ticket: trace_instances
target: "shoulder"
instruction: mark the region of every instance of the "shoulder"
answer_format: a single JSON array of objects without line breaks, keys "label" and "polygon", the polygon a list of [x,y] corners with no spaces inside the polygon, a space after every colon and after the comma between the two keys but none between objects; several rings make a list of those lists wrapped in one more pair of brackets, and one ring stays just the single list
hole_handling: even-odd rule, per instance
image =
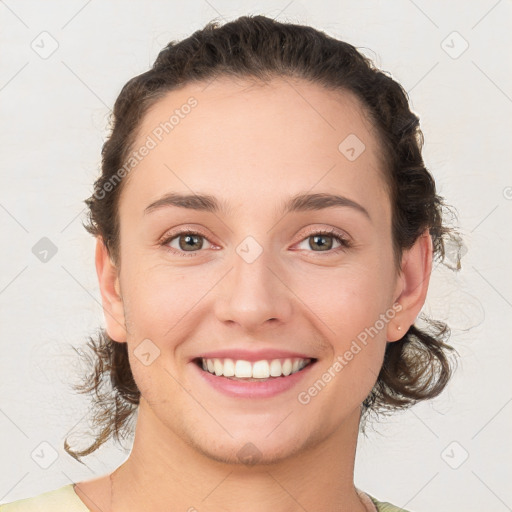
[{"label": "shoulder", "polygon": [[68,484],[64,486],[35,496],[23,499],[13,502],[0,505],[0,512],[89,512],[89,510],[76,494],[72,484]]},{"label": "shoulder", "polygon": [[[382,502],[370,495],[368,495],[372,502],[375,506],[378,512],[411,512],[399,507],[392,504],[388,502]],[[2,512],[1,510],[0,508],[0,512]]]}]

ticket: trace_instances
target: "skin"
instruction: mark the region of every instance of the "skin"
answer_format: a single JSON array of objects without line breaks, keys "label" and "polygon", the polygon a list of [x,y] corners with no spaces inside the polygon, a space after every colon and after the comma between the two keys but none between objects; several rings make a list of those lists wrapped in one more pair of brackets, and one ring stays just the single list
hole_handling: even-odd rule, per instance
[{"label": "skin", "polygon": [[[336,94],[304,81],[277,79],[266,85],[217,78],[212,84],[197,83],[169,93],[155,104],[142,121],[135,147],[140,147],[155,127],[194,95],[199,104],[130,173],[120,199],[121,267],[113,265],[100,237],[97,241],[96,265],[109,336],[120,343],[128,343],[132,371],[141,395],[133,448],[127,461],[112,474],[77,484],[75,491],[90,510],[180,510],[294,512],[299,509],[361,512],[365,510],[354,488],[353,475],[361,404],[372,389],[382,364],[386,343],[400,339],[419,314],[426,297],[432,262],[432,240],[426,231],[403,256],[401,273],[394,267],[391,232],[391,207],[383,176],[382,153],[372,127],[357,100],[347,92]],[[224,396],[201,380],[189,359],[212,349],[235,348],[279,348],[313,355],[319,361],[295,388],[268,399],[243,399]],[[297,400],[297,394],[313,385],[363,330],[396,304],[402,308],[306,406]],[[367,209],[370,219],[351,207],[342,207],[283,215],[276,212],[283,201],[299,192],[334,193],[346,196]],[[168,207],[144,216],[145,207],[168,192],[192,193],[212,194],[230,206],[227,215]],[[171,228],[200,228],[203,246],[190,258],[169,252],[158,242]],[[335,228],[352,241],[353,246],[335,253],[340,244],[326,235],[333,248],[324,252],[313,243],[310,228]],[[350,134],[356,134],[367,148],[355,161],[349,161],[337,147]],[[264,252],[249,265],[235,250],[247,236],[253,236]],[[147,367],[132,352],[146,338],[159,347],[160,355]],[[236,453],[249,441],[259,449],[259,463],[250,466],[239,461]],[[169,244],[179,252],[179,237]],[[109,477],[113,476],[113,497]]]}]

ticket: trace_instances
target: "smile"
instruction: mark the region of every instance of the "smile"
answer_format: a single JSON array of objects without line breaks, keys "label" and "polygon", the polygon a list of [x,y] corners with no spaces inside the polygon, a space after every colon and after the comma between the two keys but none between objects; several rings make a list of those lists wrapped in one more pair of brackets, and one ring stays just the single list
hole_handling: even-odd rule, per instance
[{"label": "smile", "polygon": [[263,360],[252,362],[244,360],[235,360],[228,358],[212,358],[214,359],[201,358],[200,363],[203,370],[216,375],[234,379],[255,380],[267,379],[271,377],[278,377],[291,375],[299,371],[312,362],[312,359],[294,358]]},{"label": "smile", "polygon": [[298,384],[316,363],[316,359],[291,358],[253,361],[238,360],[227,358],[195,358],[193,362],[203,380],[215,389],[228,396],[240,398],[269,398],[292,388]]}]

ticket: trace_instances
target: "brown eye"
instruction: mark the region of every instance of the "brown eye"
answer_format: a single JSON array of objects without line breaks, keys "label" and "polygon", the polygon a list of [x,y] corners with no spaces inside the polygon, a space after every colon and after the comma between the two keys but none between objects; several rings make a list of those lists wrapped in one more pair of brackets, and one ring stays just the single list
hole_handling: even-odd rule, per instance
[{"label": "brown eye", "polygon": [[[186,230],[174,234],[171,236],[166,238],[161,244],[168,250],[175,254],[179,254],[181,256],[196,256],[195,253],[200,252],[204,245],[203,240],[208,240],[205,236],[199,233],[192,231]],[[179,245],[170,245],[177,243]],[[189,254],[183,254],[185,253],[191,253]]]},{"label": "brown eye", "polygon": [[176,237],[179,241],[179,246],[181,250],[187,251],[197,249],[201,249],[203,245],[202,240],[202,236],[193,234],[182,234]]},{"label": "brown eye", "polygon": [[333,245],[333,239],[334,237],[326,235],[314,235],[309,237],[310,245],[312,247],[319,247],[322,251],[331,249]]},{"label": "brown eye", "polygon": [[[350,247],[350,242],[335,230],[329,231],[322,231],[311,234],[301,242],[302,244],[307,242],[309,248],[314,250],[311,252],[322,252],[335,253],[346,248]],[[335,242],[339,243],[337,247],[333,247]]]}]

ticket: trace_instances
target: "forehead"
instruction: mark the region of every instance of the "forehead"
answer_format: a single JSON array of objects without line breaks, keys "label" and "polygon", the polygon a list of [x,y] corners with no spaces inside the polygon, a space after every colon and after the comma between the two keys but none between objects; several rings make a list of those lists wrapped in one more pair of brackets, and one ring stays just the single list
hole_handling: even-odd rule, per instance
[{"label": "forehead", "polygon": [[[348,92],[334,92],[302,80],[277,78],[268,83],[219,77],[211,82],[197,82],[168,93],[151,107],[142,120],[133,149],[138,152],[145,145],[151,148],[129,174],[123,192],[131,200],[121,202],[138,205],[140,210],[166,192],[208,193],[226,201],[256,208],[255,198],[271,200],[301,192],[341,192],[361,200],[365,198],[369,209],[379,210],[377,198],[387,200],[383,155],[372,125],[357,98]],[[375,211],[377,218],[387,213]]]}]

